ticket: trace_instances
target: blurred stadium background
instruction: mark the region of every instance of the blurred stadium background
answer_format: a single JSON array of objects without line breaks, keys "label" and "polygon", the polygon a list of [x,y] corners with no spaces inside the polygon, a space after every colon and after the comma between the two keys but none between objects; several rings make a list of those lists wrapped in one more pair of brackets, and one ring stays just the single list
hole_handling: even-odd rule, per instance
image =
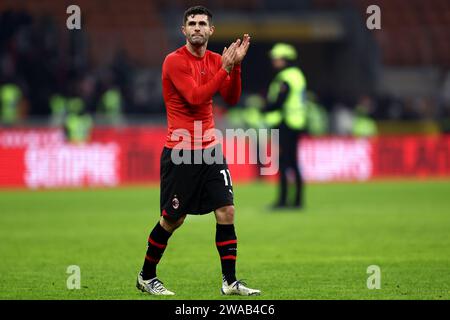
[{"label": "blurred stadium background", "polygon": [[[144,253],[147,230],[156,218],[158,207],[159,158],[166,134],[166,122],[161,90],[161,65],[166,54],[185,43],[180,31],[182,13],[191,5],[203,4],[212,10],[216,31],[210,40],[209,48],[218,51],[245,32],[252,35],[252,44],[243,66],[243,95],[238,106],[232,108],[218,98],[214,101],[216,122],[220,128],[249,127],[248,114],[264,96],[273,74],[267,52],[278,41],[293,43],[299,52],[299,64],[307,79],[309,105],[319,111],[308,129],[310,134],[299,145],[301,167],[307,182],[307,216],[281,214],[275,217],[262,214],[265,199],[275,198],[276,186],[269,181],[260,182],[256,165],[231,165],[231,169],[242,214],[240,231],[249,246],[242,245],[242,255],[271,271],[276,265],[257,254],[261,247],[256,241],[269,226],[275,226],[269,232],[275,240],[270,250],[285,267],[287,292],[282,288],[265,298],[448,298],[449,294],[450,156],[450,2],[446,0],[295,0],[243,0],[177,1],[149,0],[108,1],[2,0],[0,6],[0,209],[2,249],[2,298],[135,298],[137,294],[129,288]],[[89,287],[101,287],[104,291],[75,294],[65,291],[65,265],[83,263],[90,266]],[[386,264],[392,272],[384,295],[371,296],[365,287],[365,268],[358,265]],[[107,277],[119,276],[123,283],[114,288],[104,288],[94,274],[104,272],[107,254],[98,254],[112,243],[124,253]],[[381,7],[381,30],[367,30],[367,7],[373,3]],[[68,30],[66,8],[74,3],[81,8],[81,30]],[[241,270],[258,275],[257,285],[264,287],[269,276],[253,266],[243,265]],[[212,237],[186,225],[185,237],[213,242]],[[216,258],[214,247],[192,240],[209,254],[194,263],[208,263]],[[32,265],[47,271],[39,288],[32,282],[37,271]],[[286,257],[275,248],[286,241],[293,253]],[[360,119],[369,120],[372,129],[359,131],[356,125]],[[174,255],[167,264],[166,277],[175,276]],[[190,252],[180,236],[174,239],[182,249],[174,249],[177,253]],[[297,238],[282,231],[295,226],[303,231]],[[177,285],[196,287],[197,283],[188,276]],[[363,272],[357,277],[358,285],[348,285],[355,278],[339,272]],[[211,298],[211,293],[207,291],[183,298]],[[15,284],[22,274],[31,277],[29,283]],[[108,235],[116,233],[131,240],[108,239]],[[194,218],[193,225],[213,223],[209,217],[202,222]],[[338,281],[331,284],[321,278],[319,273]],[[305,285],[297,291],[295,276]],[[375,246],[368,235],[373,235],[381,246]],[[97,254],[105,259],[100,264],[94,260]],[[67,259],[66,250],[79,258]],[[190,264],[189,256],[182,256],[181,261]],[[208,266],[213,274],[218,272],[218,267]],[[23,239],[30,241],[24,248]],[[92,226],[100,227],[97,234]]]}]

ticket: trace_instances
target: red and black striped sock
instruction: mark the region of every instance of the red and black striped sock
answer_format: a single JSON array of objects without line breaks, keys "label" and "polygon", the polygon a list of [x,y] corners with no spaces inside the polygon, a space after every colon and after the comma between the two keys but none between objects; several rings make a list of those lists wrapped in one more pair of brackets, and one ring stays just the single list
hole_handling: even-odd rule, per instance
[{"label": "red and black striped sock", "polygon": [[216,244],[221,260],[222,273],[224,277],[228,284],[230,284],[236,281],[235,270],[236,261],[237,253],[237,238],[235,233],[234,224],[225,225],[221,224],[216,224]]},{"label": "red and black striped sock", "polygon": [[164,229],[158,222],[151,232],[148,241],[148,247],[145,258],[144,263],[142,270],[142,276],[144,280],[152,279],[156,277],[156,267],[162,256],[167,245],[169,239],[172,234]]}]

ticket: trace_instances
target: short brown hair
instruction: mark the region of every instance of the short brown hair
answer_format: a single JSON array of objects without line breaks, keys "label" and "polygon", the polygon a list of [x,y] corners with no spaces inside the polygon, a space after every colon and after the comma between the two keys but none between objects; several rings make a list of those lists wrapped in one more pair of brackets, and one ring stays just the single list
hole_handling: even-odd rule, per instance
[{"label": "short brown hair", "polygon": [[210,11],[210,10],[203,6],[195,6],[188,8],[184,13],[183,21],[183,25],[185,25],[189,16],[194,15],[205,15],[208,17],[209,23],[211,26],[212,24],[212,14]]}]

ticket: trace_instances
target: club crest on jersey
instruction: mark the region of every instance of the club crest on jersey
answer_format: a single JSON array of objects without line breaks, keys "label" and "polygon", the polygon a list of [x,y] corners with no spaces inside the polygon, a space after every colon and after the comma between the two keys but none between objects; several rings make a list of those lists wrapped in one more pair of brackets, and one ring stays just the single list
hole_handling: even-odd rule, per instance
[{"label": "club crest on jersey", "polygon": [[178,209],[180,204],[178,199],[176,195],[175,195],[173,199],[172,200],[172,205],[174,209]]}]

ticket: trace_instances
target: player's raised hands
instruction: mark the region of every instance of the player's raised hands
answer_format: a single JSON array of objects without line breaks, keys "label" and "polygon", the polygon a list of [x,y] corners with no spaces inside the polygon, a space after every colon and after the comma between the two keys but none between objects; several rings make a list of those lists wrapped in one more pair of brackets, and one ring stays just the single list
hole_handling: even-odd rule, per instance
[{"label": "player's raised hands", "polygon": [[240,39],[238,39],[238,40],[232,43],[229,47],[225,47],[222,54],[222,67],[229,73],[232,69],[235,63],[237,52],[236,53],[237,48],[240,44]]},{"label": "player's raised hands", "polygon": [[236,50],[236,54],[234,64],[240,64],[244,58],[248,50],[250,43],[250,37],[248,34],[244,34],[242,42],[238,38],[239,43],[237,45]]}]

